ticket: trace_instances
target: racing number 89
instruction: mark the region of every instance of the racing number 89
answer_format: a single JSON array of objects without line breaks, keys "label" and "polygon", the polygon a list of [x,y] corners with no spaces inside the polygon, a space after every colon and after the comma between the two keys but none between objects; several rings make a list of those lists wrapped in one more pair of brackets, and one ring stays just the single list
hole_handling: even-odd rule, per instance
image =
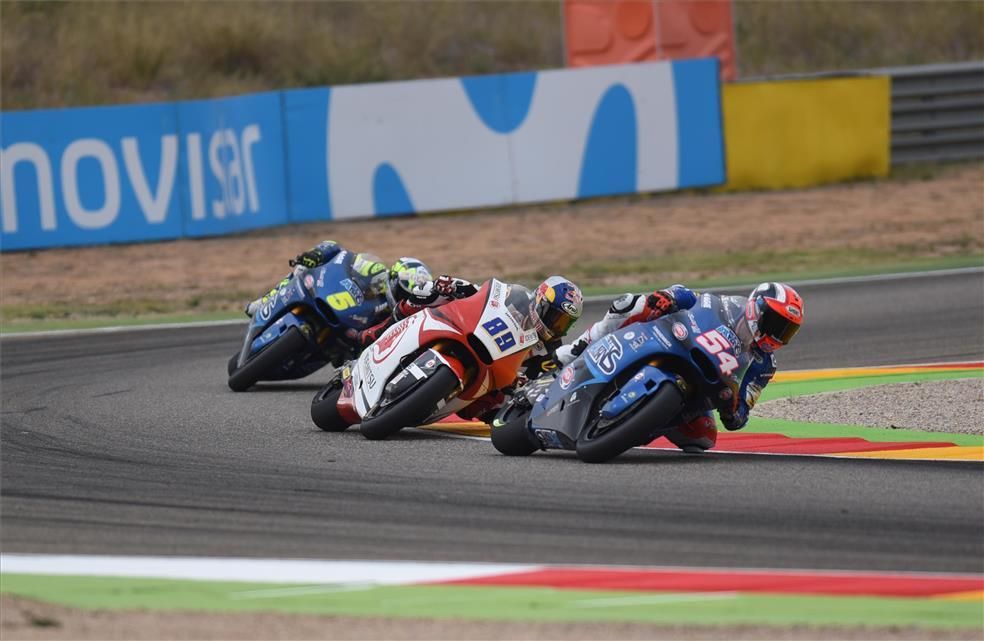
[{"label": "racing number 89", "polygon": [[496,317],[482,324],[482,327],[487,331],[502,352],[512,347],[516,344],[515,338],[512,332],[508,331],[508,327],[504,321],[500,318]]}]

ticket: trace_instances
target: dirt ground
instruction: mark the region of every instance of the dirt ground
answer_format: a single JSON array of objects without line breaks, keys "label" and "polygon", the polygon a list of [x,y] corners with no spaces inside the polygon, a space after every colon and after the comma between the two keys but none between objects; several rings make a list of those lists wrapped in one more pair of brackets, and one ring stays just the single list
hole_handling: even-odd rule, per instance
[{"label": "dirt ground", "polygon": [[4,641],[63,640],[121,640],[204,639],[271,640],[275,639],[396,640],[478,640],[493,639],[586,641],[590,640],[759,641],[778,639],[801,641],[881,641],[980,640],[980,631],[942,631],[903,627],[852,629],[832,627],[807,628],[803,627],[767,628],[753,626],[705,627],[663,626],[621,623],[577,623],[499,622],[420,619],[363,619],[350,617],[261,613],[228,614],[187,612],[81,610],[5,595],[0,600],[1,617],[0,636]]},{"label": "dirt ground", "polygon": [[[0,298],[5,320],[31,316],[30,307],[43,305],[74,309],[94,305],[105,314],[129,305],[137,312],[239,310],[245,300],[261,293],[288,272],[287,260],[322,239],[331,238],[356,251],[372,251],[388,262],[404,254],[425,260],[435,270],[478,280],[492,275],[528,283],[552,273],[565,274],[583,286],[683,281],[749,272],[785,271],[798,267],[835,269],[844,255],[931,257],[984,252],[984,165],[977,163],[934,170],[934,176],[847,184],[815,189],[761,193],[655,195],[537,206],[459,215],[426,216],[368,221],[317,223],[261,230],[234,237],[2,254],[0,258]],[[722,261],[722,253],[735,259]]]}]

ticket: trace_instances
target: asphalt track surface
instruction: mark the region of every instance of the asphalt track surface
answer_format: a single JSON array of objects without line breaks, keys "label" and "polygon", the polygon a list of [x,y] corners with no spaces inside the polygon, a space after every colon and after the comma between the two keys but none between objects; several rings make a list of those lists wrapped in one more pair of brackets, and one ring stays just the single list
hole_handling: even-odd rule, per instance
[{"label": "asphalt track surface", "polygon": [[[231,326],[2,340],[2,439],[0,443],[0,539],[4,552],[198,555],[357,559],[394,559],[982,572],[984,566],[984,467],[978,463],[851,460],[774,456],[712,454],[693,457],[672,452],[634,451],[606,465],[584,465],[566,453],[539,454],[520,461],[499,456],[488,443],[409,429],[385,442],[367,442],[355,431],[327,435],[310,424],[309,401],[327,372],[297,383],[264,385],[242,395],[226,388],[225,361],[240,345],[242,328]],[[975,273],[850,284],[803,286],[808,325],[782,356],[784,369],[984,359],[984,271]],[[605,305],[591,305],[588,316],[599,317]]]}]

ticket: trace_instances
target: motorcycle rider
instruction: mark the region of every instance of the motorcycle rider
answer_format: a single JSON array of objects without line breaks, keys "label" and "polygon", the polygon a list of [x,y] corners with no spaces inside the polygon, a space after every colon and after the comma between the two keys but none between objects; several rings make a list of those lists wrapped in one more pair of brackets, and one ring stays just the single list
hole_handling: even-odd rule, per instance
[{"label": "motorcycle rider", "polygon": [[[329,262],[344,250],[337,242],[326,239],[311,249],[300,254],[289,261],[289,266],[293,268],[292,274],[282,279],[279,284],[266,294],[250,302],[245,306],[244,313],[251,318],[261,306],[276,295],[278,289],[288,284],[291,277],[300,278],[310,269],[316,268]],[[369,253],[359,253],[354,255],[352,266],[353,270],[369,279],[371,294],[384,294],[386,287],[386,267],[377,256]]]},{"label": "motorcycle rider", "polygon": [[559,347],[556,353],[558,362],[562,365],[566,365],[580,355],[589,344],[616,330],[633,323],[653,321],[666,314],[692,307],[696,300],[694,292],[679,283],[666,289],[655,291],[647,295],[626,293],[613,301],[604,317],[586,330],[573,343]]},{"label": "motorcycle rider", "polygon": [[479,289],[466,280],[445,275],[434,279],[426,265],[420,260],[409,257],[401,257],[387,271],[385,292],[390,312],[377,324],[364,330],[348,329],[345,333],[346,338],[363,349],[375,341],[391,325],[427,307],[437,307],[454,300],[471,296]]},{"label": "motorcycle rider", "polygon": [[[739,338],[742,350],[750,354],[749,364],[741,377],[738,394],[731,399],[714,399],[722,424],[730,431],[741,429],[747,422],[749,413],[776,371],[775,351],[788,344],[801,326],[804,316],[803,300],[793,288],[786,284],[765,282],[757,286],[748,297],[702,294],[702,305],[722,304],[728,327]],[[565,364],[577,357],[590,343],[615,330],[635,322],[653,320],[667,313],[689,309],[698,301],[693,291],[681,285],[675,285],[668,289],[657,291],[641,300],[643,296],[627,294],[616,300],[604,318],[590,328],[570,346],[558,352],[558,360]],[[717,436],[717,428],[710,411],[706,410],[684,417],[685,422],[664,435],[677,446],[687,453],[700,453],[714,446]]]}]

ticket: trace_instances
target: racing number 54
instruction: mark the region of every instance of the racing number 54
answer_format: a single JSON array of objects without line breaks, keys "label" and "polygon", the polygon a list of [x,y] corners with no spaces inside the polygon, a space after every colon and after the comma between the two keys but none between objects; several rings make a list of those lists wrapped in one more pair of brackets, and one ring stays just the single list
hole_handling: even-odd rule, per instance
[{"label": "racing number 54", "polygon": [[706,349],[710,353],[717,356],[722,374],[727,375],[738,367],[738,361],[736,357],[730,353],[731,344],[727,339],[716,330],[710,330],[696,337],[696,342]]}]

